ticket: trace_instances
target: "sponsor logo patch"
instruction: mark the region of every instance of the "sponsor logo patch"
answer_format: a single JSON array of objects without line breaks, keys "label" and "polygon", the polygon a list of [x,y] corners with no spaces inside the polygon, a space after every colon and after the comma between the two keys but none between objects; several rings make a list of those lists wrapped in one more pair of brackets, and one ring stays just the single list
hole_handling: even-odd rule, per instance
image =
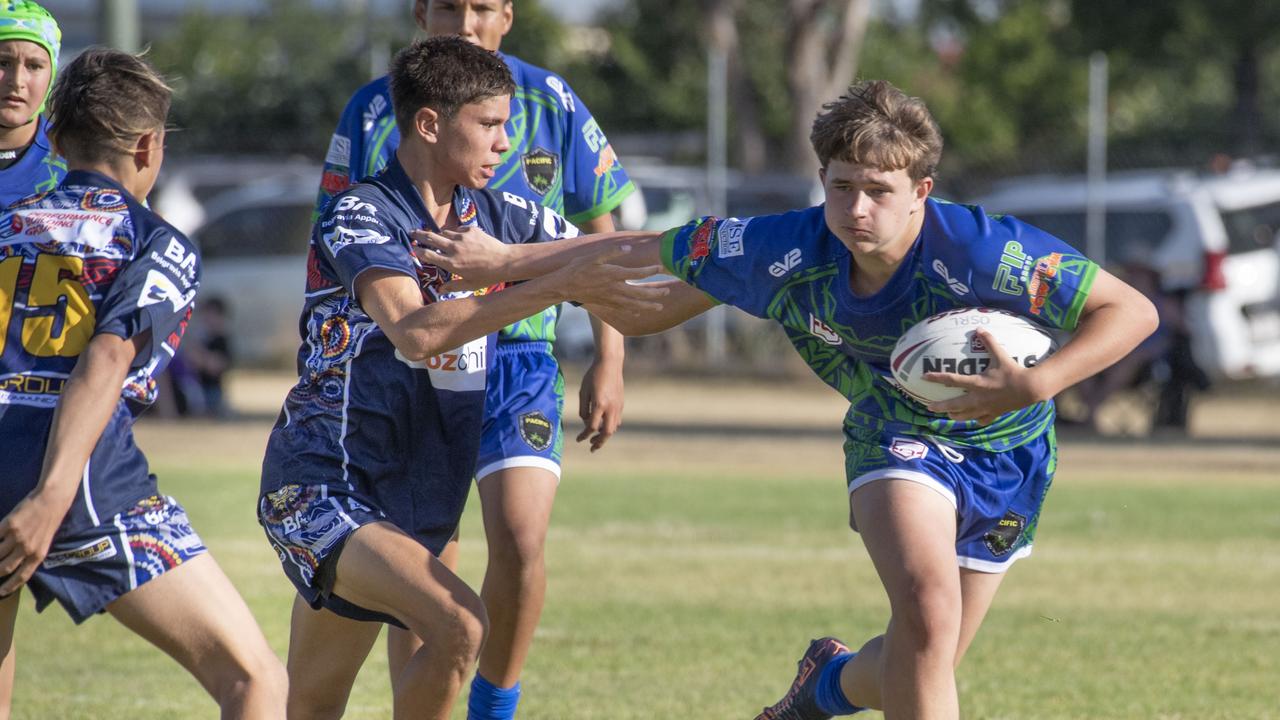
[{"label": "sponsor logo patch", "polygon": [[727,219],[720,227],[717,238],[718,246],[717,251],[719,260],[743,255],[744,251],[743,237],[749,220]]},{"label": "sponsor logo patch", "polygon": [[351,143],[349,138],[334,133],[331,139],[325,158],[325,163],[331,165],[348,167],[350,165]]},{"label": "sponsor logo patch", "polygon": [[991,553],[997,557],[1008,554],[1018,543],[1026,527],[1026,517],[1009,510],[997,523],[994,527],[983,536],[983,542]]},{"label": "sponsor logo patch", "polygon": [[810,313],[809,320],[809,332],[822,340],[826,343],[833,346],[842,344],[842,340],[837,332],[832,328],[814,315]]},{"label": "sponsor logo patch", "polygon": [[913,460],[922,459],[926,457],[928,453],[928,448],[926,444],[920,441],[901,438],[894,438],[890,447],[890,452],[896,456],[904,460]]},{"label": "sponsor logo patch", "polygon": [[528,446],[538,452],[544,451],[550,447],[554,436],[554,428],[546,415],[539,411],[534,411],[520,416],[518,420],[518,426],[521,437]]},{"label": "sponsor logo patch", "polygon": [[42,564],[44,568],[51,569],[63,566],[79,564],[86,562],[109,559],[116,556],[117,552],[115,546],[108,537],[103,537],[71,550],[48,553]]},{"label": "sponsor logo patch", "polygon": [[143,291],[137,301],[137,307],[141,308],[166,302],[172,303],[174,312],[179,311],[194,299],[196,292],[194,288],[185,294],[180,291],[172,279],[164,273],[151,268],[148,272]]},{"label": "sponsor logo patch", "polygon": [[526,181],[530,188],[540,196],[545,196],[555,183],[559,167],[559,159],[556,154],[542,148],[536,148],[522,157],[522,165]]}]

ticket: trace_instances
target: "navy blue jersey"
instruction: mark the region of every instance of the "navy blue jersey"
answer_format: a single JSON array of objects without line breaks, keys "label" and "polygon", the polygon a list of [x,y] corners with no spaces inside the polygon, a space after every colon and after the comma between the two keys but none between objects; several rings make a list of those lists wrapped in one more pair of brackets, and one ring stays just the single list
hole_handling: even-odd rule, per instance
[{"label": "navy blue jersey", "polygon": [[66,162],[53,152],[46,131],[49,124],[45,118],[40,117],[36,120],[38,127],[34,140],[17,162],[7,168],[0,170],[0,209],[6,208],[14,202],[32,195],[47,192],[57,187],[66,173]]},{"label": "navy blue jersey", "polygon": [[850,289],[851,252],[826,226],[822,207],[744,220],[705,218],[667,232],[662,241],[663,262],[672,273],[720,301],[781,323],[790,341],[816,374],[851,401],[845,434],[870,442],[893,435],[935,435],[946,442],[996,451],[1019,446],[1042,434],[1053,422],[1051,401],[1003,415],[988,427],[933,414],[898,390],[888,366],[889,355],[898,338],[915,323],[935,313],[959,307],[992,307],[1012,312],[1052,330],[1074,330],[1098,267],[1062,241],[1010,216],[989,217],[979,208],[928,199],[921,234],[887,285],[870,297],[855,297]]},{"label": "navy blue jersey", "polygon": [[[63,386],[92,337],[105,332],[127,339],[148,333],[149,339],[137,356],[120,392],[120,404],[98,443],[68,519],[109,517],[157,490],[128,432],[133,418],[156,399],[156,378],[176,352],[188,322],[199,281],[199,257],[193,245],[180,233],[134,199],[114,180],[93,172],[73,171],[51,192],[18,201],[0,216],[0,436],[6,439],[4,482],[0,483],[0,513],[8,513],[37,483],[52,418]],[[116,471],[104,472],[116,463]]]},{"label": "navy blue jersey", "polygon": [[[578,224],[612,211],[635,190],[608,140],[585,104],[560,76],[501,52],[516,85],[506,130],[511,143],[488,188],[505,191],[550,208]],[[400,141],[392,106],[388,79],[385,75],[366,84],[351,98],[343,112],[326,155],[317,209],[355,182],[374,175],[390,162]],[[502,341],[553,341],[558,305],[501,330]]]},{"label": "navy blue jersey", "polygon": [[[406,360],[357,301],[354,290],[357,277],[367,269],[380,268],[416,278],[428,303],[453,299],[439,291],[450,275],[435,267],[421,265],[412,253],[412,230],[435,227],[417,189],[394,158],[383,172],[333,198],[314,227],[311,242],[305,303],[300,328],[303,340],[298,357],[299,381],[287,397],[281,418],[273,430],[264,465],[262,493],[270,493],[289,483],[338,485],[372,498],[395,523],[438,552],[457,524],[476,464],[488,358],[488,339],[483,337],[421,363]],[[557,213],[512,195],[457,187],[453,199],[454,210],[463,224],[477,224],[487,233],[508,243],[536,242],[577,235],[577,230]]]}]

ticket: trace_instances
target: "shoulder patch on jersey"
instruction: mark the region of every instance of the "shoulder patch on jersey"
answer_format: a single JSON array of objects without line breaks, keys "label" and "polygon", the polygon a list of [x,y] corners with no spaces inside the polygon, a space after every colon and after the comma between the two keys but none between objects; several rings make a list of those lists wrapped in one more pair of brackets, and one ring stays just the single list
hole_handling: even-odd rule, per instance
[{"label": "shoulder patch on jersey", "polygon": [[750,221],[750,217],[746,220],[740,220],[736,218],[729,218],[722,223],[717,232],[717,255],[720,260],[744,255],[744,246],[743,239],[746,228]]},{"label": "shoulder patch on jersey", "polygon": [[330,143],[325,158],[325,163],[329,165],[348,167],[350,166],[351,145],[351,139],[336,133],[331,138]]},{"label": "shoulder patch on jersey", "polygon": [[380,233],[373,229],[361,228],[349,228],[342,225],[336,225],[332,231],[324,234],[321,239],[335,257],[341,250],[349,246],[359,244],[383,244],[391,241],[390,236]]}]

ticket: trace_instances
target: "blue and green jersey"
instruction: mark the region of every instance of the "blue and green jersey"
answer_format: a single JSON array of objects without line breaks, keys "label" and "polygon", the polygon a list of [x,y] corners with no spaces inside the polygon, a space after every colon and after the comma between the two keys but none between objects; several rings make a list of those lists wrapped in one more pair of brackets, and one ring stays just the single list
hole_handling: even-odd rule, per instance
[{"label": "blue and green jersey", "polygon": [[[508,192],[548,207],[577,225],[612,211],[635,189],[590,111],[561,77],[509,55],[500,55],[510,68],[517,87],[506,127],[511,145],[488,188]],[[316,216],[332,197],[385,167],[401,141],[392,109],[388,78],[384,76],[365,85],[349,101],[327,150]],[[502,330],[499,341],[553,341],[557,311],[554,307]]]},{"label": "blue and green jersey", "polygon": [[59,185],[67,172],[66,161],[53,152],[46,132],[49,123],[43,116],[37,120],[38,126],[34,140],[17,162],[11,166],[0,171],[0,210],[25,197],[51,191]]},{"label": "blue and green jersey", "polygon": [[889,368],[889,356],[898,338],[912,325],[933,314],[958,307],[990,307],[1013,312],[1051,330],[1074,330],[1098,267],[1062,241],[1011,216],[991,217],[978,208],[929,199],[921,234],[889,282],[871,297],[855,297],[850,288],[851,252],[826,226],[822,206],[777,215],[743,219],[703,218],[667,232],[662,239],[663,263],[671,273],[719,301],[781,324],[793,346],[814,372],[851,402],[845,421],[846,437],[872,443],[889,436],[913,435],[935,437],[952,444],[999,452],[1025,444],[1051,427],[1054,414],[1051,400],[1003,415],[990,425],[954,421],[930,411],[898,390]]}]

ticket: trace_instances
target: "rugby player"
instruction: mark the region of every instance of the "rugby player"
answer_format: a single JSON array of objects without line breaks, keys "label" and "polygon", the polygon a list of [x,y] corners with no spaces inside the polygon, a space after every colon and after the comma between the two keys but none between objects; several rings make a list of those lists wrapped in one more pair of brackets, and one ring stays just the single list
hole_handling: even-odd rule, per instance
[{"label": "rugby player", "polygon": [[[492,623],[470,694],[471,720],[504,720],[514,715],[521,688],[518,681],[542,611],[546,586],[544,550],[548,526],[561,471],[563,380],[552,352],[558,308],[554,306],[502,329],[491,368],[477,477],[488,549],[488,564],[481,592]],[[610,212],[635,190],[590,111],[563,78],[509,54],[500,54],[516,81],[507,128],[511,143],[488,186],[555,210],[587,233],[614,230]],[[390,160],[400,139],[385,76],[359,89],[347,104],[326,156],[319,205],[354,182],[379,172]],[[592,452],[601,448],[620,426],[623,406],[623,336],[592,318],[596,355],[582,379],[578,411],[585,425],[577,440],[590,440]],[[515,18],[513,0],[415,0],[412,10],[417,27],[429,37],[455,34],[491,51],[498,51]],[[422,641],[394,627],[388,633],[389,663],[393,678]],[[456,568],[456,542],[441,553],[447,565]]]},{"label": "rugby player", "polygon": [[[600,309],[601,317],[628,334],[660,331],[723,302],[777,322],[814,373],[851,401],[843,427],[851,527],[860,534],[890,600],[891,616],[885,632],[865,642],[857,652],[833,637],[811,642],[788,693],[757,720],[810,720],[879,707],[890,718],[958,718],[959,710],[954,670],[971,643],[1010,564],[1030,553],[1042,504],[1056,468],[1053,396],[1124,357],[1157,326],[1156,312],[1149,300],[1062,241],[1016,219],[930,198],[943,138],[924,103],[879,80],[854,85],[816,117],[811,136],[825,193],[824,205],[779,215],[744,219],[703,218],[665,233],[591,237],[539,248],[501,246],[472,235],[425,233],[420,240],[470,283],[530,278],[620,242],[634,247],[628,263],[660,261],[675,278],[662,312],[626,317]],[[924,406],[909,399],[891,380],[888,357],[899,335],[926,316],[958,307],[991,307],[1013,312],[1051,330],[1071,331],[1073,339],[1033,369],[998,361],[980,376],[929,374],[926,378],[969,390],[961,397]],[[980,329],[979,338],[1003,358],[996,339]]]},{"label": "rugby player", "polygon": [[48,191],[57,186],[66,172],[66,163],[51,150],[47,134],[48,121],[42,115],[50,88],[57,71],[61,34],[55,19],[42,6],[29,0],[5,0],[0,3],[0,145],[0,209],[31,194]]},{"label": "rugby player", "polygon": [[176,499],[161,494],[131,431],[135,418],[156,400],[156,379],[177,351],[192,310],[200,275],[199,253],[184,236],[142,205],[161,167],[171,91],[153,69],[135,55],[93,47],[76,58],[59,77],[50,98],[49,137],[70,168],[56,189],[17,201],[0,217],[0,435],[5,443],[3,482],[0,488],[0,648],[4,653],[0,682],[0,716],[8,717],[15,660],[12,640],[21,587],[26,583],[40,611],[56,600],[78,624],[104,611],[180,662],[218,702],[225,718],[280,718],[286,707],[285,673],[247,607],[208,552]]},{"label": "rugby player", "polygon": [[518,244],[576,236],[579,231],[554,211],[511,194],[479,191],[493,178],[509,145],[504,128],[515,86],[508,68],[496,54],[458,37],[437,37],[415,43],[396,56],[388,81],[401,143],[381,173],[332,198],[313,230],[299,361],[300,375],[270,436],[263,468],[259,517],[299,595],[294,608],[289,652],[290,718],[340,717],[356,674],[384,621],[426,640],[398,670],[393,683],[395,718],[445,718],[477,658],[488,626],[481,599],[436,557],[455,532],[475,472],[485,398],[488,333],[568,299],[653,309],[664,291],[625,284],[657,268],[630,270],[591,259],[500,292],[458,297],[439,291],[449,275],[412,255],[412,233],[422,228],[470,228]]}]

